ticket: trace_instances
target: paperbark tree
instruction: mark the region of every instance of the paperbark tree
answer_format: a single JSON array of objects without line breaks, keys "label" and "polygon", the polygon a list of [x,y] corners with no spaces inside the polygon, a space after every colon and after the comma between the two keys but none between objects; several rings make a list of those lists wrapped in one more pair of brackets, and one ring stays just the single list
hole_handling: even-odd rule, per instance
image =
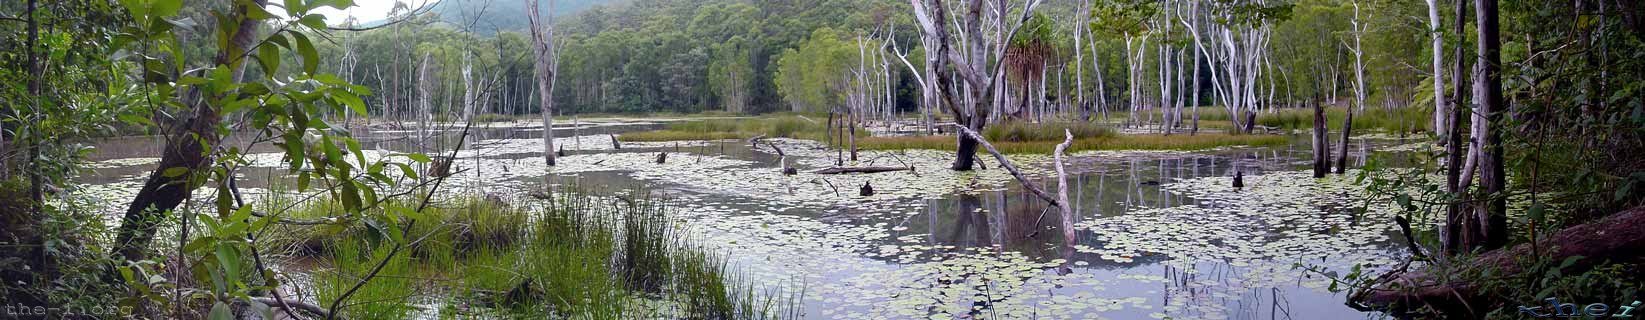
[{"label": "paperbark tree", "polygon": [[1450,113],[1444,95],[1444,66],[1443,51],[1444,35],[1441,22],[1438,0],[1425,0],[1428,7],[1429,26],[1432,50],[1432,82],[1435,110],[1434,108],[1433,131],[1436,136],[1449,132],[1448,128],[1449,122],[1448,117]]},{"label": "paperbark tree", "polygon": [[544,18],[539,13],[538,0],[528,0],[526,3],[533,42],[534,66],[543,122],[544,156],[547,166],[556,166],[556,153],[554,148],[553,117],[554,106],[552,97],[555,76],[557,67],[555,45],[553,35],[553,12],[554,0],[549,0],[549,14],[546,23],[539,21]]},{"label": "paperbark tree", "polygon": [[[998,21],[1002,35],[993,40],[997,44],[988,49],[983,33],[983,23],[984,0],[967,1],[963,22],[955,25],[964,27],[962,38],[965,48],[959,52],[954,51],[954,40],[950,38],[947,6],[943,0],[932,0],[929,7],[921,0],[910,0],[916,20],[920,24],[922,35],[932,38],[938,45],[936,50],[927,56],[936,67],[936,74],[943,103],[949,107],[957,122],[972,130],[979,131],[986,125],[991,111],[976,105],[982,101],[993,101],[993,109],[999,109],[1004,102],[996,93],[1002,89],[1004,64],[999,62],[1004,54],[1004,42],[1013,37],[1039,4],[1038,0],[1024,0],[1022,14],[1015,24],[1007,28],[1004,22],[1010,4],[1005,0],[996,1],[990,13],[994,14],[994,21]],[[968,135],[958,135],[956,159],[950,169],[958,171],[970,171],[974,165],[978,142]],[[964,96],[956,97],[960,82],[964,82]],[[988,62],[994,62],[993,67],[988,66]]]}]

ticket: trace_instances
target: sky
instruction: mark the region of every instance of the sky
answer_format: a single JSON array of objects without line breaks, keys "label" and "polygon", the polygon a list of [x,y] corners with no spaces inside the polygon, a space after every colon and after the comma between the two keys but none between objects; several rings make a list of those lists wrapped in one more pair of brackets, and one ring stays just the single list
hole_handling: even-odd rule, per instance
[{"label": "sky", "polygon": [[426,4],[431,5],[440,0],[354,0],[355,6],[345,10],[339,10],[328,7],[317,9],[313,12],[326,15],[328,24],[334,25],[343,23],[348,16],[352,16],[362,23],[382,20],[386,18],[396,2],[407,3],[407,7],[414,8]]}]

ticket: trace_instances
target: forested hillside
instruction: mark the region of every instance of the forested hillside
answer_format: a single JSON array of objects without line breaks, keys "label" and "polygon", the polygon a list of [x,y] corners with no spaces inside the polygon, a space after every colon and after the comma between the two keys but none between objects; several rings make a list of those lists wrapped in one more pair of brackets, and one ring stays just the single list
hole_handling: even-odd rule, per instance
[{"label": "forested hillside", "polygon": [[[559,113],[726,110],[735,112],[820,111],[846,100],[851,85],[880,98],[870,100],[878,110],[913,110],[919,107],[918,72],[924,73],[924,49],[907,2],[882,0],[745,1],[638,0],[634,1],[558,1],[555,24],[559,66],[554,95]],[[1317,85],[1324,100],[1334,103],[1363,91],[1363,99],[1386,107],[1431,104],[1431,88],[1420,84],[1430,80],[1410,68],[1425,64],[1425,57],[1408,53],[1424,49],[1426,21],[1416,19],[1426,8],[1418,2],[1372,1],[1355,6],[1336,1],[1302,1],[1270,8],[1284,14],[1250,17],[1263,28],[1237,41],[1253,41],[1226,53],[1209,33],[1197,39],[1188,23],[1212,25],[1214,18],[1160,24],[1154,20],[1169,12],[1156,7],[1114,2],[1098,7],[1051,1],[1036,8],[1034,21],[1047,51],[1034,79],[1034,107],[1064,108],[1075,103],[1095,103],[1102,111],[1128,103],[1178,103],[1165,97],[1180,96],[1183,104],[1236,106],[1239,110],[1296,105],[1307,101]],[[373,113],[396,114],[414,100],[418,83],[429,81],[434,109],[448,108],[459,87],[464,55],[470,58],[474,70],[490,78],[485,113],[532,114],[536,108],[522,3],[516,0],[453,0],[432,10],[440,19],[398,16],[407,22],[364,32],[344,34],[320,46],[332,69],[384,94],[372,105]],[[1159,85],[1162,75],[1173,76],[1174,93]],[[1129,15],[1140,15],[1133,27],[1117,22]],[[419,79],[425,56],[430,66],[428,79]],[[1210,10],[1182,5],[1168,11]],[[1020,98],[1023,88],[1015,85],[1007,94]],[[852,72],[872,73],[862,79],[847,79]],[[1357,56],[1344,42],[1364,48]],[[1024,74],[1012,67],[1010,76],[1017,80]],[[1260,50],[1243,46],[1273,43]],[[1363,75],[1364,90],[1353,88]],[[1364,31],[1348,32],[1356,22]]]},{"label": "forested hillside", "polygon": [[[522,13],[526,0],[442,0],[428,11],[439,16],[444,22],[460,25],[475,24],[474,32],[489,36],[498,30],[517,31],[525,30],[529,27],[526,16]],[[611,6],[630,2],[626,0],[555,0],[552,13],[559,17],[572,16],[599,6]]]}]

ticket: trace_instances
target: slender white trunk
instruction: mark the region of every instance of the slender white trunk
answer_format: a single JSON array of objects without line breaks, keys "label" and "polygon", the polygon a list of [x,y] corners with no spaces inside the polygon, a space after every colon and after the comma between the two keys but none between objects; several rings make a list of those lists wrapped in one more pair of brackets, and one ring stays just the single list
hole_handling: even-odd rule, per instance
[{"label": "slender white trunk", "polygon": [[1443,36],[1438,0],[1427,0],[1433,62],[1433,75],[1432,80],[1435,106],[1432,133],[1448,132],[1446,128],[1449,121],[1449,107],[1445,99],[1444,81]]}]

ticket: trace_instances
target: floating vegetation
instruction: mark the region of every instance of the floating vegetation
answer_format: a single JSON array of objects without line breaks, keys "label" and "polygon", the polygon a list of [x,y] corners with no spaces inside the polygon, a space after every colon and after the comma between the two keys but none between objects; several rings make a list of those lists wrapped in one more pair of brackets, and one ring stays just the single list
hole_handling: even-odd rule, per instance
[{"label": "floating vegetation", "polygon": [[[550,168],[541,160],[541,138],[477,140],[461,151],[452,171],[428,218],[459,227],[416,232],[444,232],[425,249],[413,250],[406,269],[418,289],[448,298],[412,299],[412,310],[366,307],[360,313],[425,317],[448,314],[483,317],[583,315],[661,318],[686,317],[694,312],[791,314],[802,304],[811,317],[858,319],[909,318],[1125,318],[1221,319],[1233,316],[1241,303],[1331,299],[1327,282],[1291,268],[1298,260],[1339,269],[1358,261],[1387,261],[1402,254],[1383,244],[1393,235],[1386,208],[1353,209],[1362,201],[1349,177],[1314,180],[1294,171],[1297,162],[1285,148],[1174,150],[1092,150],[1070,154],[1071,175],[1105,175],[1119,198],[1091,199],[1078,219],[1080,242],[1066,251],[1056,241],[1021,237],[1056,223],[1033,224],[1040,205],[1035,199],[1018,200],[1017,182],[990,157],[979,158],[986,170],[951,172],[951,150],[862,150],[854,162],[819,141],[772,137],[753,147],[743,140],[621,142],[622,150],[613,149],[609,134],[585,132],[583,136],[556,138],[569,153]],[[594,207],[624,206],[630,199],[621,190],[646,187],[668,195],[673,214],[664,220],[633,219],[619,210],[562,221],[610,221],[587,230],[607,230],[609,244],[541,246],[538,233],[573,233],[574,229],[538,230],[558,209],[539,199],[566,185],[605,185],[619,192],[587,198]],[[324,230],[287,233],[322,241],[290,241],[287,247],[330,261],[341,247],[366,257],[372,243],[349,245],[335,240],[358,229]],[[584,301],[622,302],[575,305],[505,304],[491,298],[511,292],[527,279],[546,296],[582,294]],[[1051,179],[1050,158],[1041,152],[1009,155],[1031,179]],[[909,171],[868,174],[819,175],[811,172],[840,165],[914,167]],[[276,154],[246,156],[255,173],[266,166],[277,179],[287,163]],[[1248,188],[1236,192],[1226,186],[1229,165],[1245,169]],[[367,158],[417,165],[389,150],[366,150]],[[969,209],[952,205],[962,195],[984,198],[986,205]],[[775,145],[782,149],[788,165],[799,169],[797,175],[781,175]],[[568,282],[598,274],[611,275],[609,283]],[[1226,136],[1271,141],[1281,147],[1288,136]],[[136,188],[139,177],[134,175],[107,188]],[[868,183],[877,190],[873,196],[860,196],[855,188]],[[947,233],[961,231],[984,239],[960,241]],[[470,215],[464,208],[513,213]],[[607,264],[570,266],[571,261],[611,261]],[[674,252],[616,258],[632,252]],[[690,245],[673,245],[673,238],[693,239]],[[656,237],[623,237],[636,231]],[[723,294],[677,291],[704,289]],[[671,278],[654,276],[665,273],[686,274]],[[314,281],[333,281],[315,272]],[[1350,315],[1334,308],[1328,315]]]}]

